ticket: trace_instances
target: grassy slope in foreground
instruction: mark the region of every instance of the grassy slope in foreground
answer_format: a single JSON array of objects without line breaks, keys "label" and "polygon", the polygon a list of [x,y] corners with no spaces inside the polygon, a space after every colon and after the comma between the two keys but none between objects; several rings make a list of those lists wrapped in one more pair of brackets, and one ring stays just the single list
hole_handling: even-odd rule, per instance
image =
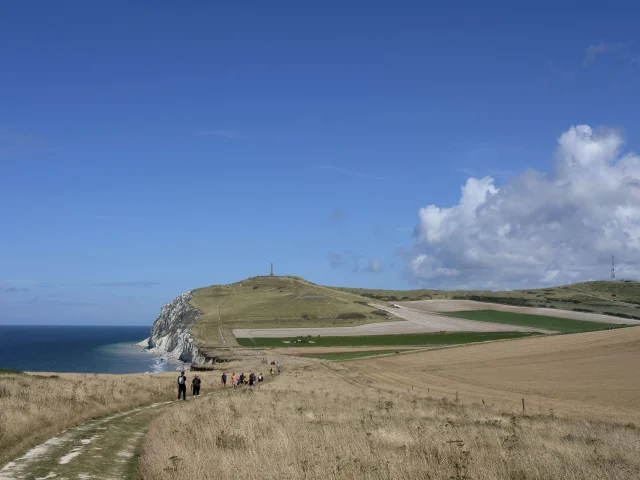
[{"label": "grassy slope in foreground", "polygon": [[191,303],[203,312],[194,329],[195,340],[201,344],[220,344],[219,329],[229,333],[232,328],[254,328],[309,327],[316,326],[323,327],[350,326],[387,320],[387,315],[366,304],[372,300],[354,294],[316,285],[298,277],[280,276],[250,278],[230,285],[216,285],[194,290]]},{"label": "grassy slope in foreground", "polygon": [[491,310],[477,310],[473,311],[464,311],[443,313],[443,315],[469,320],[514,325],[544,329],[556,331],[563,333],[573,333],[577,332],[609,329],[619,327],[608,323],[585,321],[538,315],[516,313]]},{"label": "grassy slope in foreground", "polygon": [[[251,347],[319,346],[349,346],[402,345],[450,345],[463,344],[495,340],[519,338],[534,335],[527,332],[455,332],[451,333],[431,333],[384,335],[356,336],[334,337],[314,337],[310,339],[300,337],[282,338],[238,338],[237,340],[242,346]],[[299,339],[303,342],[293,342]],[[316,343],[308,343],[310,340]]]}]

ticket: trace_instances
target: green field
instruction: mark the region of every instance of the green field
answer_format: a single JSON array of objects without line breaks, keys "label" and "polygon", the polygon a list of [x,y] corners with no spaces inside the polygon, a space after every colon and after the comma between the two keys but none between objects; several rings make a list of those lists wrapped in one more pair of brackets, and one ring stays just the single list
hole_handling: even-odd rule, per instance
[{"label": "green field", "polygon": [[608,323],[584,321],[554,317],[547,316],[488,310],[476,310],[474,311],[464,311],[443,313],[443,315],[469,320],[521,326],[551,330],[563,333],[573,333],[585,331],[600,330],[613,328],[617,328],[618,325]]},{"label": "green field", "polygon": [[[348,352],[342,352],[322,354],[316,354],[304,355],[302,356],[316,358],[339,361],[342,360],[346,360],[358,358],[363,358],[373,356],[388,354],[392,354],[396,353],[392,350],[372,350],[368,351]],[[402,350],[404,352],[411,351],[413,350]]]},{"label": "green field", "polygon": [[240,345],[247,347],[268,347],[303,346],[307,347],[320,346],[370,346],[419,345],[450,345],[463,344],[495,340],[520,338],[530,336],[535,334],[526,332],[453,332],[451,333],[429,333],[386,335],[354,336],[345,336],[341,337],[333,336],[307,338],[300,337],[278,338],[238,338],[237,340]]}]

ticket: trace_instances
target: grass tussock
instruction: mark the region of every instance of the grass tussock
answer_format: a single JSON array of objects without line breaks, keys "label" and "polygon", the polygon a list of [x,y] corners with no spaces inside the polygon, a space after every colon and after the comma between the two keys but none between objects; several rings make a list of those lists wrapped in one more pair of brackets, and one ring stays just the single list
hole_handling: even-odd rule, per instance
[{"label": "grass tussock", "polygon": [[177,391],[174,385],[177,374],[96,375],[92,374],[32,374],[0,373],[0,465],[39,442],[69,427],[106,414],[126,410],[157,401],[173,398]]},{"label": "grass tussock", "polygon": [[564,418],[545,413],[524,415],[483,404],[464,404],[424,396],[386,392],[379,386],[363,387],[348,382],[324,370],[307,367],[278,377],[273,383],[255,389],[229,390],[197,402],[172,409],[153,421],[143,444],[138,474],[141,479],[166,480],[187,478],[210,479],[386,479],[390,478],[476,480],[512,479],[563,479],[567,480],[640,478],[640,458],[637,454],[640,432],[635,426]]}]

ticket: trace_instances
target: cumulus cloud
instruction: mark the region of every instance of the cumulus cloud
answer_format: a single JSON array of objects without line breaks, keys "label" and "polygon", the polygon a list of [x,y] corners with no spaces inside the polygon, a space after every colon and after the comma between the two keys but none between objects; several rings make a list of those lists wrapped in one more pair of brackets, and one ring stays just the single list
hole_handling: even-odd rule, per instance
[{"label": "cumulus cloud", "polygon": [[615,254],[618,264],[618,278],[640,278],[640,157],[634,153],[623,153],[624,141],[620,131],[613,129],[595,130],[585,124],[571,128],[560,136],[551,174],[529,170],[508,180],[499,188],[491,177],[469,178],[461,190],[461,196],[457,205],[446,208],[430,205],[419,210],[419,221],[414,232],[416,240],[415,251],[407,263],[408,271],[414,278],[453,288],[498,288],[567,283],[580,280],[606,278],[611,255]]}]

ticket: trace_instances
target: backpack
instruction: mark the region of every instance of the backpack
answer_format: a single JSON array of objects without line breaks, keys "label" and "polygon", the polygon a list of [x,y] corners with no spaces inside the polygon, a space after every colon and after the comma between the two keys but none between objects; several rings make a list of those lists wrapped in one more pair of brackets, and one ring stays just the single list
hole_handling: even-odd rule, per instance
[{"label": "backpack", "polygon": [[185,383],[185,377],[181,375],[180,377],[179,375],[178,382],[180,385],[184,385]]}]

